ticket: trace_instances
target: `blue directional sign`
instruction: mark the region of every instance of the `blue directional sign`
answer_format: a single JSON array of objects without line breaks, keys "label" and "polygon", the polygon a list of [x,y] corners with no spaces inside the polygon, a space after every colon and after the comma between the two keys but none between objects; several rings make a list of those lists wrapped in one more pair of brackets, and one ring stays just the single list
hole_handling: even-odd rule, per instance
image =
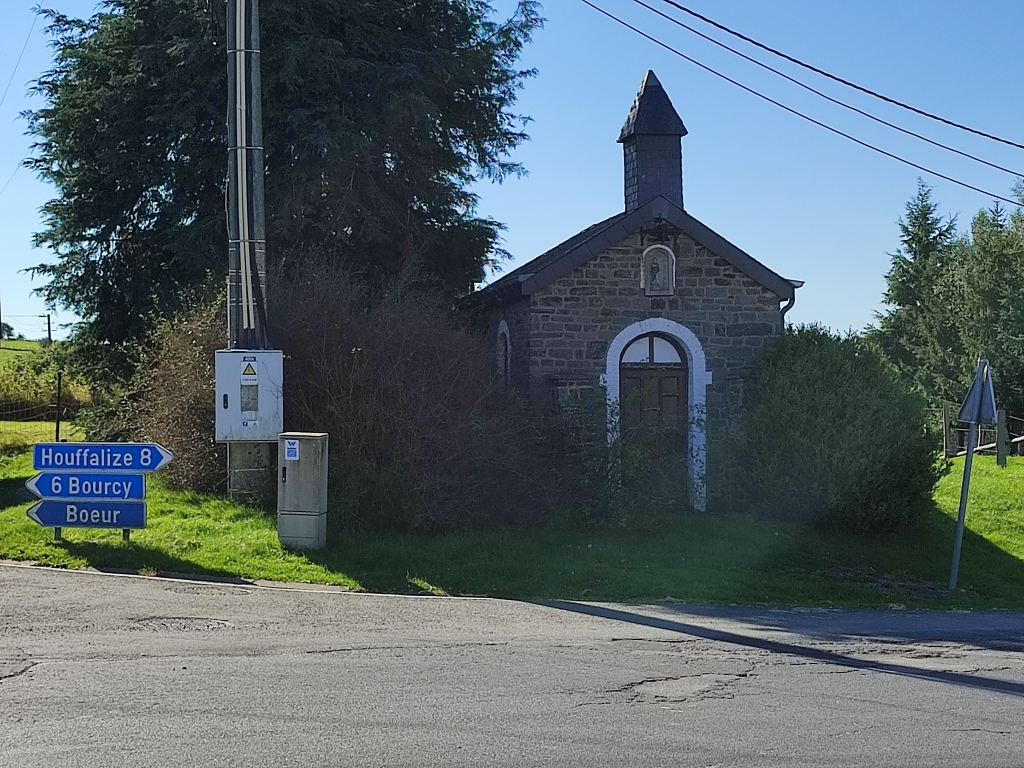
[{"label": "blue directional sign", "polygon": [[124,529],[124,538],[128,541],[129,529],[146,528],[147,507],[144,501],[146,488],[145,473],[157,470],[173,460],[173,455],[160,445],[149,443],[39,443],[34,446],[33,457],[34,468],[43,471],[26,482],[27,489],[42,499],[27,510],[28,517],[40,525],[55,528],[55,538],[60,539],[62,527]]},{"label": "blue directional sign", "polygon": [[35,470],[65,470],[143,472],[155,471],[173,460],[173,455],[160,445],[141,443],[38,443],[34,445],[33,464]]},{"label": "blue directional sign", "polygon": [[37,503],[27,510],[27,516],[43,527],[59,527],[140,529],[146,527],[146,504],[141,502],[123,501],[70,501],[44,500]]},{"label": "blue directional sign", "polygon": [[73,500],[103,499],[125,501],[134,500],[141,501],[145,499],[146,489],[146,475],[141,473],[69,472],[43,472],[26,481],[26,487],[39,498]]}]

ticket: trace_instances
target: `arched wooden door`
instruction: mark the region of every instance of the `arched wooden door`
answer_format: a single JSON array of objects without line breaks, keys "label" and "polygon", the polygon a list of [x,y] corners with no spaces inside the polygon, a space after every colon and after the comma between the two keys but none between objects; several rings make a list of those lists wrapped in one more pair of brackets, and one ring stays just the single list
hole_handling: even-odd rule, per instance
[{"label": "arched wooden door", "polygon": [[656,334],[647,334],[639,337],[626,346],[620,359],[620,426],[623,439],[633,444],[643,439],[654,438],[663,451],[680,452],[685,450],[688,425],[688,372],[685,355],[669,338]]}]

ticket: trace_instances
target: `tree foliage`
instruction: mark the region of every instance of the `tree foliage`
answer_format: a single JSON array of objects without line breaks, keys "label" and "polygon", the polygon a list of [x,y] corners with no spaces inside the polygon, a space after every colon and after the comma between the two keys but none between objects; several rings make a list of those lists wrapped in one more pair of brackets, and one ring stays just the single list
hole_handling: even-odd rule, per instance
[{"label": "tree foliage", "polygon": [[[501,179],[522,170],[507,157],[524,138],[524,119],[512,112],[518,88],[532,72],[515,68],[519,53],[541,23],[535,0],[522,0],[512,18],[497,23],[486,0],[262,0],[261,5],[263,105],[269,259],[286,260],[316,242],[349,268],[379,282],[414,260],[455,295],[482,277],[484,266],[498,256],[499,222],[478,216],[470,183],[479,178]],[[45,10],[56,54],[54,67],[34,85],[47,104],[26,117],[38,143],[30,165],[59,192],[44,208],[45,224],[35,243],[52,249],[57,259],[35,269],[50,280],[42,292],[48,301],[70,307],[86,321],[79,336],[108,349],[140,339],[154,316],[176,310],[182,290],[215,283],[226,273],[227,238],[224,215],[226,77],[224,4],[207,0],[107,0],[101,12],[86,21]]]},{"label": "tree foliage", "polygon": [[929,188],[922,183],[915,198],[907,204],[907,217],[900,222],[903,248],[893,255],[884,299],[888,308],[868,334],[902,373],[915,383],[935,404],[959,402],[966,393],[980,356],[992,362],[998,403],[1012,414],[1024,414],[1024,304],[1024,214],[1019,209],[1009,214],[998,204],[974,216],[969,231],[958,233],[953,219],[941,220]]}]

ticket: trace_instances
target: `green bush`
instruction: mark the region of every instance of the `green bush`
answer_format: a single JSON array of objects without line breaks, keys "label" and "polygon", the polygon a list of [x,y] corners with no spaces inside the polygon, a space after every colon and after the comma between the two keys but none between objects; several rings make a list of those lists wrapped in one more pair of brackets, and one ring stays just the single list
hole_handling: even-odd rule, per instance
[{"label": "green bush", "polygon": [[731,489],[747,486],[749,503],[758,498],[760,507],[777,518],[818,521],[857,532],[881,532],[905,528],[931,504],[931,493],[945,467],[936,456],[939,443],[927,427],[926,405],[870,345],[857,335],[837,336],[818,326],[789,329],[761,358],[748,384],[748,408],[741,427],[744,462],[733,457],[733,471],[742,466],[750,474],[739,483],[734,477]]},{"label": "green bush", "polygon": [[158,321],[148,337],[133,378],[128,384],[116,387],[108,400],[87,414],[86,429],[91,438],[151,441],[161,444],[172,452],[176,458],[160,474],[171,489],[216,492],[226,489],[226,447],[214,441],[215,407],[214,382],[214,352],[226,346],[224,297],[207,300],[188,296],[185,301],[187,309],[175,317]]}]

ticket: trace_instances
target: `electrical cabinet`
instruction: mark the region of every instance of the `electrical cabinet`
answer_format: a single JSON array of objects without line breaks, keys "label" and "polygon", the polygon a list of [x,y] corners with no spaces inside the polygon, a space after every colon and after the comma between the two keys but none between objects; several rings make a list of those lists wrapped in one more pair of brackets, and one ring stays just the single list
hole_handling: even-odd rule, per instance
[{"label": "electrical cabinet", "polygon": [[215,439],[219,442],[276,442],[283,429],[283,353],[279,350],[250,350],[231,349],[215,351],[216,400]]},{"label": "electrical cabinet", "polygon": [[280,541],[286,546],[301,549],[318,549],[326,546],[327,493],[328,473],[328,433],[315,433],[288,432],[280,434],[278,446],[278,533]]}]

